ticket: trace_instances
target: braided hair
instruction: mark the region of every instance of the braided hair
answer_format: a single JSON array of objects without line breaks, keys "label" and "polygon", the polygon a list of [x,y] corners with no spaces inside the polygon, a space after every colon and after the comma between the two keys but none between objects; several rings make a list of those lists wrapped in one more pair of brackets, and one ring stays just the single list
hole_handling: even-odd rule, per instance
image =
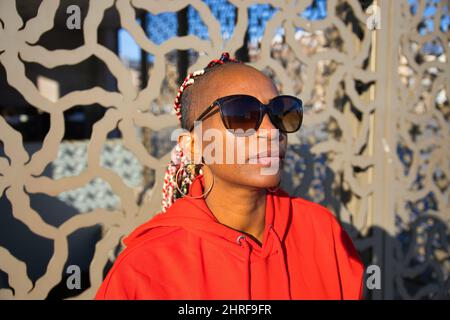
[{"label": "braided hair", "polygon": [[[197,171],[194,164],[190,164],[187,157],[183,153],[182,148],[177,144],[173,149],[171,155],[171,159],[168,165],[164,176],[162,204],[162,212],[164,212],[178,199],[188,192],[190,186],[196,175],[201,174],[201,169]],[[182,127],[188,129],[188,117],[189,111],[186,99],[183,95],[187,88],[193,84],[195,80],[205,74],[216,70],[218,66],[230,63],[241,63],[237,60],[229,57],[229,53],[224,52],[219,59],[211,60],[205,68],[188,74],[181,85],[175,98],[174,105],[174,109]],[[176,185],[177,183],[182,193],[181,194]],[[177,182],[177,171],[179,180]]]}]

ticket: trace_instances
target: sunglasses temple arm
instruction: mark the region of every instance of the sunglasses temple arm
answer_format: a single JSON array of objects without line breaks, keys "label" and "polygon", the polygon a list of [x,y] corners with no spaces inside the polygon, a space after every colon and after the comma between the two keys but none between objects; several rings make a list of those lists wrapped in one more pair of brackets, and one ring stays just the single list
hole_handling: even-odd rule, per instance
[{"label": "sunglasses temple arm", "polygon": [[283,117],[284,116],[290,112],[292,110],[296,108],[296,106],[289,108],[288,110],[283,113]]},{"label": "sunglasses temple arm", "polygon": [[213,103],[203,112],[199,115],[192,125],[190,129],[191,132],[193,130],[195,126],[195,122],[198,121],[202,120],[214,107],[218,105],[217,103]]}]

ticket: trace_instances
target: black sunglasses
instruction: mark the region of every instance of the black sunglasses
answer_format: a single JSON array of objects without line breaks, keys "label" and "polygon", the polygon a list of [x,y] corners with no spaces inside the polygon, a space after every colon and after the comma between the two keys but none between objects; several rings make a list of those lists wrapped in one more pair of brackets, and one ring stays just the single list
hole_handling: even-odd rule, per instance
[{"label": "black sunglasses", "polygon": [[303,116],[303,105],[301,100],[293,96],[287,95],[283,95],[277,96],[270,100],[268,104],[263,104],[256,98],[252,96],[240,94],[241,95],[232,95],[223,97],[216,100],[196,119],[190,129],[191,132],[194,128],[195,122],[204,119],[207,114],[217,106],[219,107],[222,120],[225,126],[228,130],[232,130],[235,135],[237,130],[244,130],[244,135],[250,135],[254,133],[252,130],[248,131],[250,129],[258,130],[265,114],[267,113],[271,121],[277,129],[284,133],[291,133],[297,131],[301,127]]}]

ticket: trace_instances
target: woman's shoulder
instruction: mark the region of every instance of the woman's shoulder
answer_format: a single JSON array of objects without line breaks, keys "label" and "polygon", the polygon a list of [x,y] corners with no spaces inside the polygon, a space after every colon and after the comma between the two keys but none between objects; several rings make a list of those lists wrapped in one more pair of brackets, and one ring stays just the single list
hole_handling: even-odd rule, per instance
[{"label": "woman's shoulder", "polygon": [[330,209],[320,204],[305,199],[300,197],[292,196],[290,197],[292,206],[294,218],[298,219],[302,219],[313,220],[317,222],[332,223],[338,223],[337,219]]},{"label": "woman's shoulder", "polygon": [[347,239],[348,235],[344,226],[330,209],[322,205],[305,199],[300,197],[291,197],[292,215],[292,225],[299,233],[306,234],[312,237],[326,239],[332,241],[336,240],[334,238],[343,236]]},{"label": "woman's shoulder", "polygon": [[163,250],[168,250],[175,245],[179,244],[186,236],[186,232],[182,227],[161,226],[147,230],[144,233],[136,235],[138,229],[143,227],[141,226],[136,229],[127,237],[123,241],[125,248],[121,254],[121,258],[130,261],[134,260],[136,258],[140,260],[144,255],[151,256]]},{"label": "woman's shoulder", "polygon": [[125,237],[124,248],[116,260],[116,264],[123,264],[121,263],[137,265],[145,259],[151,258],[152,255],[163,247],[169,247],[179,237],[183,230],[176,228],[162,227],[157,229],[153,229],[127,243]]},{"label": "woman's shoulder", "polygon": [[[140,286],[145,290],[151,287],[163,289],[163,285],[158,281],[159,277],[158,270],[161,266],[161,257],[168,257],[177,251],[175,247],[179,247],[179,243],[182,243],[185,236],[183,229],[174,227],[160,227],[148,230],[142,234],[138,231],[143,229],[144,224],[133,231],[130,235],[139,234],[130,241],[122,241],[126,244],[124,249],[118,256],[96,295],[96,299],[127,299],[135,296]],[[151,275],[149,272],[149,266],[153,266]]]},{"label": "woman's shoulder", "polygon": [[[362,291],[361,287],[364,269],[364,265],[360,258],[359,254],[350,236],[334,214],[326,207],[299,197],[292,197],[291,201],[293,210],[292,221],[293,226],[292,239],[298,242],[300,241],[303,245],[311,250],[310,253],[316,256],[329,257],[334,257],[336,263],[341,277],[343,292],[343,298],[348,299],[357,299],[362,297]],[[332,261],[326,265],[333,266]]]}]

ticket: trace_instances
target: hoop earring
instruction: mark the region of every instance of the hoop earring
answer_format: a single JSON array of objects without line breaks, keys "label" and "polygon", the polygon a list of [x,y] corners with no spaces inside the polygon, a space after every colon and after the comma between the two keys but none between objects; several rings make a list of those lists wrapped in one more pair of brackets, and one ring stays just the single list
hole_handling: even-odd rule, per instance
[{"label": "hoop earring", "polygon": [[213,181],[211,185],[206,192],[199,196],[191,196],[186,193],[186,194],[183,193],[178,185],[178,179],[179,173],[181,169],[184,169],[184,167],[180,167],[177,171],[175,177],[175,185],[179,193],[184,197],[185,196],[194,199],[204,198],[211,190],[214,184],[214,176],[211,169],[203,162],[202,162],[198,164],[194,164],[194,166],[200,165],[204,166],[208,168],[213,178]]}]

